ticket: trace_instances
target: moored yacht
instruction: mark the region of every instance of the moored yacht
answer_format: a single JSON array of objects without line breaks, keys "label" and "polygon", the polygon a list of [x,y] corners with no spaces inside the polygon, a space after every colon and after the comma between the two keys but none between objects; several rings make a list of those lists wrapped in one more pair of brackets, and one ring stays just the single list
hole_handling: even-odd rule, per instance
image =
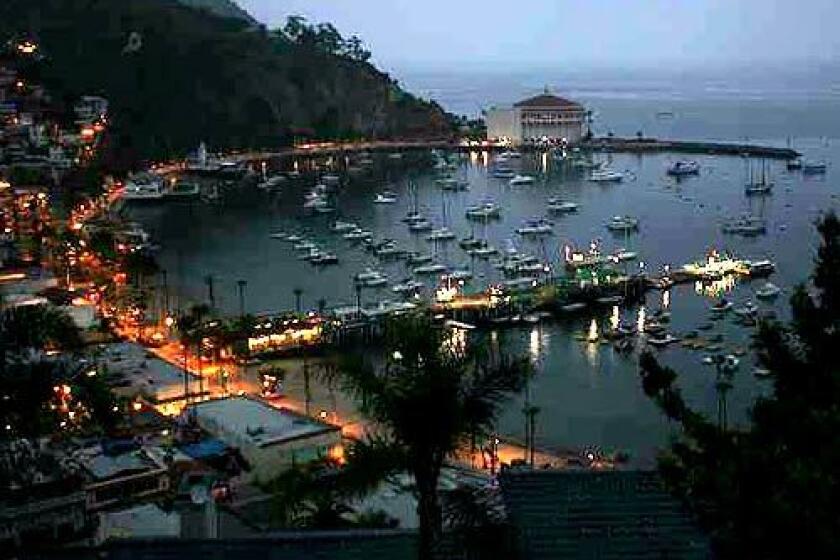
[{"label": "moored yacht", "polygon": [[494,218],[499,218],[501,214],[501,206],[493,201],[486,201],[479,205],[474,205],[470,206],[465,209],[465,215],[468,219],[483,220]]},{"label": "moored yacht", "polygon": [[509,185],[513,186],[526,185],[533,184],[535,181],[535,177],[528,175],[517,175],[509,180]]},{"label": "moored yacht", "polygon": [[695,175],[699,174],[700,170],[699,164],[695,161],[681,161],[676,162],[669,167],[667,173],[669,175],[678,177],[682,176]]},{"label": "moored yacht", "polygon": [[638,229],[639,223],[639,219],[629,216],[615,216],[605,225],[610,231],[625,232],[633,231]]},{"label": "moored yacht", "polygon": [[126,183],[122,194],[122,198],[127,201],[155,201],[162,200],[164,196],[163,178],[148,174],[137,174],[128,179]]},{"label": "moored yacht", "polygon": [[579,207],[577,203],[565,201],[557,197],[553,197],[548,200],[547,211],[551,213],[569,213],[576,212]]},{"label": "moored yacht", "polygon": [[592,171],[589,176],[589,181],[594,182],[621,182],[624,178],[624,174],[617,171],[606,169],[599,169],[601,170]]},{"label": "moored yacht", "polygon": [[516,229],[516,233],[523,236],[542,235],[549,235],[553,233],[553,224],[547,220],[541,218],[535,219],[527,220],[523,225]]}]

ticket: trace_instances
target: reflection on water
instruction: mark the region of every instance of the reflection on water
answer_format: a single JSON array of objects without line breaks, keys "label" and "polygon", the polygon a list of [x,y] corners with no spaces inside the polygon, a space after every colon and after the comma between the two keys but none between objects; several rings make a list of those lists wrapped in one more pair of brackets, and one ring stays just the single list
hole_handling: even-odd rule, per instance
[{"label": "reflection on water", "polygon": [[618,305],[613,306],[610,320],[610,325],[612,330],[616,330],[620,323],[620,311]]},{"label": "reflection on water", "polygon": [[638,333],[642,334],[645,330],[646,318],[646,309],[644,305],[639,307],[637,314],[637,329]]},{"label": "reflection on water", "polygon": [[532,362],[537,363],[541,356],[541,341],[540,332],[538,327],[535,327],[530,331],[529,348]]},{"label": "reflection on water", "polygon": [[662,308],[667,310],[670,306],[670,301],[671,291],[672,290],[668,289],[662,292]]},{"label": "reflection on water", "polygon": [[699,281],[695,282],[695,292],[699,295],[714,299],[718,298],[731,292],[735,289],[737,283],[735,275],[729,275],[713,281]]}]

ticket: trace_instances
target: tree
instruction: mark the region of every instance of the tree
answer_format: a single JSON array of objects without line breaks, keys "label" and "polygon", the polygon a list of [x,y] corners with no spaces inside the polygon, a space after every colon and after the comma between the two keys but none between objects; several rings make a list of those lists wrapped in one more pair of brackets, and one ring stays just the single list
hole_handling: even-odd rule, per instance
[{"label": "tree", "polygon": [[677,373],[657,363],[651,354],[641,356],[642,387],[668,417],[682,425],[682,434],[660,458],[660,467],[667,483],[691,507],[710,534],[719,557],[787,558],[809,556],[829,558],[840,556],[840,521],[837,504],[840,488],[837,465],[840,460],[840,320],[840,221],[832,212],[816,224],[822,241],[817,253],[812,287],[798,286],[790,301],[792,320],[787,326],[774,321],[760,321],[755,341],[758,359],[772,381],[771,394],[757,400],[751,408],[749,425],[744,428],[728,428],[710,420],[688,407],[676,385]]},{"label": "tree", "polygon": [[188,355],[190,347],[195,347],[200,381],[203,390],[203,378],[200,371],[201,365],[201,344],[204,337],[204,322],[210,311],[209,307],[204,304],[198,304],[191,307],[188,312],[184,314],[176,320],[176,325],[179,335],[179,340],[183,347],[184,351],[184,394],[185,404],[189,399],[189,382]]},{"label": "tree", "polygon": [[436,325],[426,315],[413,315],[395,319],[387,325],[384,345],[386,361],[382,366],[375,365],[369,356],[357,356],[340,365],[335,372],[339,385],[359,402],[361,412],[370,420],[371,426],[366,436],[349,449],[349,461],[342,474],[346,484],[356,488],[374,489],[384,477],[397,472],[409,472],[414,478],[413,492],[418,501],[417,511],[420,525],[420,557],[429,558],[442,529],[442,513],[437,487],[444,460],[464,447],[475,434],[489,435],[501,406],[510,396],[522,390],[530,371],[528,358],[492,355],[485,351],[483,345],[462,343],[452,332]]}]

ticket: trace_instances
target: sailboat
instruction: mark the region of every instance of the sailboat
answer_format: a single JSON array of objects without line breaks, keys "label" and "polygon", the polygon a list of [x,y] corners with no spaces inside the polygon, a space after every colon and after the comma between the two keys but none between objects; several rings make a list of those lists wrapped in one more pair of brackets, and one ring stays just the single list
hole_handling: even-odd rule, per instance
[{"label": "sailboat", "polygon": [[759,177],[756,180],[753,175],[753,171],[751,162],[748,162],[749,168],[749,173],[748,180],[745,186],[745,192],[746,196],[772,194],[774,183],[768,178],[766,168],[766,163],[763,159],[761,162],[761,172]]}]

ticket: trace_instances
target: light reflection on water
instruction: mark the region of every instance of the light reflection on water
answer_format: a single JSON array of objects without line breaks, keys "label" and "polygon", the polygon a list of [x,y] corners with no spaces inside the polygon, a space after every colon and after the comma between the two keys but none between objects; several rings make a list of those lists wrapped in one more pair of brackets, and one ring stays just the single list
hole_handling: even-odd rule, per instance
[{"label": "light reflection on water", "polygon": [[[614,154],[614,169],[631,169],[638,179],[616,186],[588,184],[582,173],[549,159],[543,172],[541,159],[527,154],[510,165],[520,172],[543,175],[537,185],[514,189],[487,174],[492,157],[485,150],[465,158],[460,170],[470,181],[471,191],[441,194],[431,171],[416,172],[419,206],[440,226],[444,207],[449,225],[460,237],[474,231],[502,250],[509,238],[520,250],[540,256],[543,252],[560,260],[562,246],[586,246],[596,238],[605,252],[625,246],[624,236],[611,236],[604,228],[604,221],[613,215],[629,214],[640,218],[640,232],[630,237],[629,244],[650,271],[697,260],[712,247],[725,248],[742,258],[771,258],[779,268],[772,282],[784,287],[807,278],[809,263],[801,248],[814,246],[813,220],[820,209],[837,205],[838,184],[832,176],[812,178],[786,173],[782,163],[771,163],[778,188],[763,210],[772,227],[766,236],[744,239],[721,235],[718,218],[744,211],[748,203],[743,196],[741,158],[698,156],[702,176],[677,183],[664,177],[667,165],[681,156],[666,154],[637,156]],[[302,197],[315,181],[290,181],[281,194],[270,198],[260,193],[239,193],[223,207],[172,204],[129,208],[131,217],[143,223],[161,245],[160,262],[168,272],[170,290],[196,302],[205,298],[204,276],[212,274],[217,281],[216,303],[226,312],[237,313],[236,280],[247,279],[246,306],[249,312],[294,308],[293,287],[304,286],[303,306],[311,309],[322,296],[330,306],[356,300],[351,276],[378,262],[370,254],[328,232],[329,217],[303,218],[300,207]],[[534,393],[535,403],[545,411],[539,432],[544,443],[556,445],[612,445],[645,451],[668,436],[657,411],[639,389],[635,355],[619,356],[610,345],[592,344],[573,339],[574,333],[586,332],[592,316],[569,322],[545,323],[537,329],[513,329],[490,333],[491,344],[539,359],[539,390]],[[432,252],[422,236],[410,235],[399,220],[414,204],[402,174],[397,170],[347,185],[338,195],[339,218],[356,221],[410,250]],[[660,305],[674,314],[669,330],[679,336],[708,320],[708,297],[751,299],[752,287],[729,278],[706,287],[678,286],[660,294],[648,293],[648,308],[620,309],[618,317],[644,328],[645,316]],[[701,355],[673,345],[657,355],[683,373],[681,385],[688,399],[714,412],[715,395],[707,370],[700,362]],[[315,269],[297,258],[289,244],[267,238],[272,228],[305,231],[339,255],[342,261],[338,267]],[[542,244],[518,238],[512,231],[526,217],[545,214],[545,201],[552,195],[580,204],[577,214],[556,217],[555,235]],[[490,262],[468,260],[455,243],[438,248],[440,257],[453,266],[470,266],[481,285],[498,276]],[[476,226],[464,220],[463,209],[489,195],[503,204],[502,219]],[[748,403],[759,390],[749,374],[749,358],[745,358],[730,398],[734,416],[737,405]],[[750,331],[736,328],[726,320],[717,327],[728,343],[748,345]],[[376,208],[370,201],[386,185],[399,194],[398,203]],[[503,432],[521,436],[521,416],[517,407],[501,424]],[[363,292],[363,303],[394,297],[387,288]],[[382,265],[395,283],[408,274],[404,266],[398,263]],[[760,304],[785,316],[786,303],[782,297],[774,304]],[[615,325],[615,310],[604,309],[603,324]],[[832,160],[830,152],[817,158]]]}]

